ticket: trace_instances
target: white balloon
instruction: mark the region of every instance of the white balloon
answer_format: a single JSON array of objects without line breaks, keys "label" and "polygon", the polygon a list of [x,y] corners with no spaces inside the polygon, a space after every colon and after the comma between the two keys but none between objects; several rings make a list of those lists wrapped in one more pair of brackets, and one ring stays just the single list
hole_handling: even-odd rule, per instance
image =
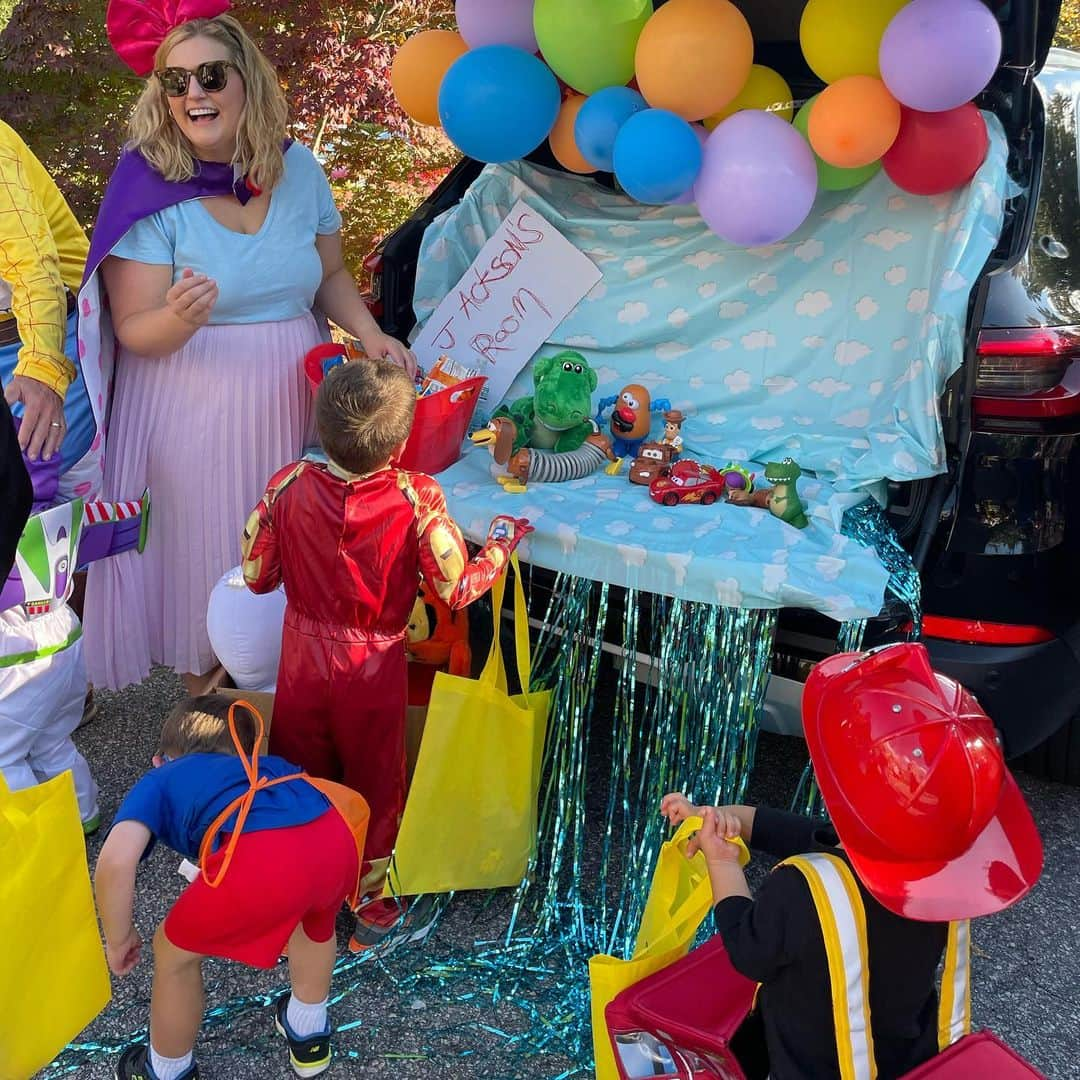
[{"label": "white balloon", "polygon": [[281,641],[286,599],[283,587],[259,596],[246,587],[241,570],[237,567],[227,572],[217,583],[211,593],[207,613],[207,631],[211,645],[220,662],[239,689],[268,692],[275,690],[281,650]]}]

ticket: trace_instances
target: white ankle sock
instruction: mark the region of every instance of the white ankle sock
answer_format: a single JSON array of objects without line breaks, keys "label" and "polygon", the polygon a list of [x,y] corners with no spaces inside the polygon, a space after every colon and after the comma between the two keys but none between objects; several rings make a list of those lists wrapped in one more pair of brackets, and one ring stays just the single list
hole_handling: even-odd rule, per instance
[{"label": "white ankle sock", "polygon": [[326,1030],[328,1013],[328,999],[324,998],[320,1003],[308,1004],[299,1001],[293,993],[289,1000],[286,1013],[286,1020],[293,1033],[301,1038],[320,1033]]},{"label": "white ankle sock", "polygon": [[182,1075],[193,1064],[193,1052],[188,1052],[185,1056],[174,1058],[164,1057],[156,1052],[151,1045],[149,1053],[150,1065],[158,1080],[175,1080]]}]

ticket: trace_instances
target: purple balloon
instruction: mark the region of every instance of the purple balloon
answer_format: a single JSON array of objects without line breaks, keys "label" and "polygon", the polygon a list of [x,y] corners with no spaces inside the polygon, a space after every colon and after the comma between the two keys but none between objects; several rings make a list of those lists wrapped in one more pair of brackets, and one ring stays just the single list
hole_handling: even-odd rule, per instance
[{"label": "purple balloon", "polygon": [[531,53],[538,53],[538,45],[533,26],[534,0],[456,0],[455,11],[459,33],[471,48],[494,44],[511,45]]},{"label": "purple balloon", "polygon": [[939,112],[957,108],[975,98],[990,82],[1000,62],[1002,43],[1000,26],[982,0],[911,0],[890,22],[883,36],[879,52],[879,63],[882,79],[895,98],[908,107],[925,112]]},{"label": "purple balloon", "polygon": [[[686,205],[691,204],[694,200],[694,188],[692,185],[689,189],[676,199],[671,200],[670,205]],[[692,123],[691,127],[703,148],[708,138],[709,134],[708,130],[700,123]]]},{"label": "purple balloon", "polygon": [[760,110],[742,110],[717,125],[705,143],[703,167],[693,190],[700,214],[715,233],[732,244],[745,247],[762,246],[784,240],[803,223],[813,206],[818,182],[816,159],[807,142],[793,126],[776,115]]}]

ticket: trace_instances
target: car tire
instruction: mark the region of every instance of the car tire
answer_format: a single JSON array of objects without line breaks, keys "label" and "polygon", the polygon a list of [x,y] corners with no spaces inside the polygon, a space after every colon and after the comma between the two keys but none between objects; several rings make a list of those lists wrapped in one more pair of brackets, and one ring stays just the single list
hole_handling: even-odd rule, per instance
[{"label": "car tire", "polygon": [[679,501],[678,496],[672,493],[670,493],[663,496],[663,505],[670,507],[678,506]]},{"label": "car tire", "polygon": [[701,504],[708,506],[716,502],[717,498],[716,494],[712,492],[708,492],[702,496]]},{"label": "car tire", "polygon": [[1075,717],[1039,746],[1016,759],[1013,763],[1018,770],[1037,777],[1080,788],[1080,717]]}]

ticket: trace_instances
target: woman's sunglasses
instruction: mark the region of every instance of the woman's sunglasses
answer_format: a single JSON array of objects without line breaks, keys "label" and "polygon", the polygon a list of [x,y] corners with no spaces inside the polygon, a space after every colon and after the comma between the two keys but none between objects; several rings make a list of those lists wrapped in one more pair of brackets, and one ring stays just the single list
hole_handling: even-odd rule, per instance
[{"label": "woman's sunglasses", "polygon": [[229,68],[235,66],[228,61],[216,60],[202,63],[193,71],[180,67],[168,67],[154,72],[168,97],[182,97],[187,93],[190,77],[194,77],[205,92],[210,93],[223,91],[227,84]]}]

